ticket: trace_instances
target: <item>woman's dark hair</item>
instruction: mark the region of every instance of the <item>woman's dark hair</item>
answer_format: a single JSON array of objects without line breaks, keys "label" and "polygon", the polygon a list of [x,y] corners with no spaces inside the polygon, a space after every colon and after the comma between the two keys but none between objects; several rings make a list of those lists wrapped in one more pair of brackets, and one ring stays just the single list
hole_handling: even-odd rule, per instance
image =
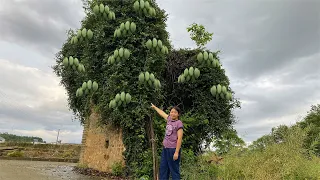
[{"label": "woman's dark hair", "polygon": [[181,113],[181,109],[177,106],[175,106],[171,109],[175,109],[178,113],[180,118]]}]

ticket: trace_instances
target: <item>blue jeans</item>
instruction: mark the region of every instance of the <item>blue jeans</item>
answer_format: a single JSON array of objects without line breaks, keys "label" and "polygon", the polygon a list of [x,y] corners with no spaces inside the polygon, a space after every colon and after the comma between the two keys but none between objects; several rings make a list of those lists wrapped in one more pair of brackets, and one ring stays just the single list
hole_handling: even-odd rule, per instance
[{"label": "blue jeans", "polygon": [[173,158],[176,148],[163,148],[161,156],[160,171],[159,180],[169,180],[169,176],[171,172],[172,180],[180,180],[180,160],[181,150],[180,148],[178,159],[174,161]]}]

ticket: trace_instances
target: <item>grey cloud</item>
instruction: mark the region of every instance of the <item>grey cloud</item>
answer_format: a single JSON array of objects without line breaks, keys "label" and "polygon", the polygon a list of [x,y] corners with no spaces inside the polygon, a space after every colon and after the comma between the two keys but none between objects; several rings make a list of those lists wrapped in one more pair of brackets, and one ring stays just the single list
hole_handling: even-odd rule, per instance
[{"label": "grey cloud", "polygon": [[[20,56],[10,55],[9,51],[5,51],[3,57],[9,61],[0,60],[0,108],[0,131],[10,131],[13,127],[14,132],[23,135],[34,135],[38,134],[42,137],[52,139],[52,131],[60,129],[72,132],[65,132],[65,141],[75,141],[79,142],[82,137],[78,135],[81,127],[78,121],[73,121],[71,112],[68,110],[66,98],[63,88],[59,87],[59,81],[52,72],[41,71],[37,68],[44,69],[43,66],[51,63],[42,61],[52,61],[53,57],[66,38],[66,31],[70,28],[75,28],[79,27],[83,12],[81,1],[63,0],[51,0],[43,1],[29,0],[27,1],[1,1],[0,6],[0,41],[4,42],[9,42],[10,51],[17,53],[24,53]],[[26,64],[34,68],[29,68],[13,63],[23,61],[27,61],[20,64]],[[18,46],[23,47],[22,52],[17,50]],[[34,61],[32,57],[36,57],[38,61]]]},{"label": "grey cloud", "polygon": [[0,40],[12,42],[26,46],[36,48],[41,53],[45,55],[49,54],[53,56],[56,48],[62,45],[62,43],[66,37],[66,31],[70,28],[76,28],[81,23],[79,23],[81,16],[82,9],[80,8],[82,3],[68,0],[49,0],[43,1],[29,0],[27,1],[6,1],[1,3],[4,8],[1,8],[0,23],[1,28],[0,31]]},{"label": "grey cloud", "polygon": [[[246,95],[242,96],[244,99],[253,100],[256,102],[247,112],[248,116],[263,118],[274,118],[286,113],[290,110],[294,110],[295,108],[299,108],[299,104],[300,106],[304,106],[305,100],[312,100],[319,90],[315,89],[310,89],[307,85],[302,87],[293,87],[289,89],[284,89],[274,92],[269,93],[269,91],[263,91],[263,89],[259,89],[260,92],[256,93],[251,91]],[[309,93],[303,93],[307,91]]]},{"label": "grey cloud", "polygon": [[282,78],[280,82],[278,83],[285,84],[294,84],[298,86],[300,86],[304,85],[304,84],[310,88],[310,90],[314,89],[318,89],[320,84],[320,74],[318,73],[320,68],[320,50],[319,53],[308,56],[303,58],[297,59],[295,59],[295,63],[291,63],[293,64],[287,66],[280,71],[274,72],[278,74],[279,74],[283,73]]},{"label": "grey cloud", "polygon": [[319,90],[320,84],[320,76],[317,70],[320,68],[320,64],[319,60],[320,54],[316,54],[306,58],[299,59],[295,59],[292,64],[275,72],[275,73],[269,76],[269,81],[273,82],[271,87],[257,87],[257,84],[263,80],[259,79],[250,83],[246,86],[240,87],[236,89],[236,95],[247,101],[253,101],[257,103],[253,104],[250,104],[247,111],[241,112],[241,116],[246,117],[253,120],[254,118],[258,117],[262,119],[267,117],[272,118],[279,117],[279,116],[297,111],[303,107],[310,106],[310,102],[316,103],[317,98],[320,94]]},{"label": "grey cloud", "polygon": [[[235,77],[247,78],[251,80],[263,75],[270,73],[291,63],[293,58],[302,57],[319,52],[320,48],[320,1],[204,1],[176,1],[169,4],[168,1],[161,1],[160,5],[169,10],[169,14],[176,17],[177,21],[173,21],[170,25],[172,29],[179,31],[176,36],[189,35],[185,30],[186,26],[194,22],[204,24],[207,30],[214,33],[213,40],[207,45],[210,49],[222,51],[222,63],[231,70],[231,74]],[[174,37],[176,44],[183,44],[192,41],[184,38]],[[225,62],[223,60],[231,56],[239,57],[236,61],[229,61]],[[176,23],[179,19],[180,23]]]},{"label": "grey cloud", "polygon": [[[0,121],[5,121],[15,125],[16,128],[24,129],[37,128],[43,128],[47,130],[53,130],[58,129],[62,125],[66,128],[72,131],[76,131],[80,128],[74,125],[80,125],[78,121],[72,123],[72,113],[68,110],[65,90],[61,87],[59,87],[59,82],[57,78],[52,75],[36,69],[22,66],[6,61],[0,61],[0,76],[2,77],[0,80]],[[1,128],[5,128],[2,125]]]},{"label": "grey cloud", "polygon": [[74,122],[73,123],[71,119],[73,115],[69,113],[65,113],[53,110],[47,110],[39,108],[32,108],[25,106],[16,106],[6,103],[0,103],[0,120],[3,121],[7,120],[8,123],[14,124],[15,128],[24,129],[29,129],[34,127],[37,128],[43,128],[47,130],[55,130],[61,127],[62,125],[69,130],[73,131],[77,131],[79,128],[74,125],[79,125],[78,121]]},{"label": "grey cloud", "polygon": [[[290,2],[284,3],[275,2],[270,5],[269,9],[273,10],[267,14],[268,19],[258,26],[262,28],[254,28],[253,26],[254,31],[251,31],[249,27],[246,25],[248,31],[246,33],[257,40],[248,43],[238,48],[249,52],[243,56],[238,60],[227,65],[233,70],[234,76],[239,76],[251,79],[264,75],[268,75],[277,69],[280,69],[292,63],[294,58],[303,57],[320,51],[320,16],[319,3],[301,4],[303,2],[297,3],[292,3]],[[256,8],[262,10],[267,7],[259,5],[261,8]],[[231,41],[225,41],[226,43]]]},{"label": "grey cloud", "polygon": [[[194,22],[203,24],[209,32],[214,32],[213,40],[206,46],[213,50],[221,50],[221,60],[231,80],[231,86],[240,100],[254,102],[256,103],[245,105],[235,113],[239,121],[236,126],[240,135],[247,132],[245,139],[251,141],[270,132],[272,127],[284,123],[295,122],[302,110],[317,102],[315,98],[319,96],[318,89],[320,85],[318,71],[320,67],[319,56],[315,55],[320,51],[320,1],[182,1],[175,1],[169,4],[168,1],[162,1],[161,5],[168,10],[170,15],[174,16],[176,20],[169,21],[169,27],[177,32],[173,33],[173,42],[179,45],[184,44],[190,44],[189,34],[185,30],[186,26]],[[258,87],[266,77],[268,83],[272,82],[277,90],[272,90],[267,87]],[[282,117],[286,118],[278,122],[271,121]],[[183,6],[178,5],[183,2]]]}]

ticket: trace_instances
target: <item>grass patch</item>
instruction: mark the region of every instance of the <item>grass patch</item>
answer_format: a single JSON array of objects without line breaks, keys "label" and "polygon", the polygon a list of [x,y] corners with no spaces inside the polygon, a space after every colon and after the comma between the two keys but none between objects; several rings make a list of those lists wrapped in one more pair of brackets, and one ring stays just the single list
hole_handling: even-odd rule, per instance
[{"label": "grass patch", "polygon": [[214,179],[257,179],[261,180],[306,179],[315,180],[320,178],[320,158],[311,152],[303,148],[304,139],[305,139],[307,135],[306,130],[296,127],[290,128],[284,138],[284,142],[280,143],[269,144],[265,149],[261,150],[243,148],[233,149],[224,156],[223,165],[209,164],[206,162],[211,155],[194,157],[191,152],[185,152],[184,157],[186,158],[184,164],[182,164],[182,171],[183,179],[197,180],[201,179],[205,180]]},{"label": "grass patch", "polygon": [[6,155],[9,157],[23,157],[24,156],[23,152],[19,151],[14,151],[10,152]]},{"label": "grass patch", "polygon": [[276,143],[268,145],[264,150],[253,150],[243,149],[233,150],[226,155],[225,158],[224,165],[220,167],[219,177],[228,178],[261,179],[271,179],[275,180],[280,179],[318,179],[320,175],[320,158],[309,152],[303,148],[303,143],[306,136],[305,130],[296,127],[289,130],[285,137],[284,136],[285,141],[281,143]]},{"label": "grass patch", "polygon": [[124,169],[121,162],[116,162],[113,164],[112,165],[111,169],[112,167],[112,174],[116,176],[120,176],[123,175]]}]

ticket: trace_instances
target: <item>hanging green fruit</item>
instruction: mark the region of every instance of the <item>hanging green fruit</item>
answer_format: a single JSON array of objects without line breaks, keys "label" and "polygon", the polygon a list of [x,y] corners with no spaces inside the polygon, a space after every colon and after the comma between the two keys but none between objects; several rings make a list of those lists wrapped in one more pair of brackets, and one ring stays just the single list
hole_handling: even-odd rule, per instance
[{"label": "hanging green fruit", "polygon": [[69,61],[67,57],[66,56],[63,60],[63,64],[66,68],[69,64]]},{"label": "hanging green fruit", "polygon": [[144,73],[140,73],[139,78],[139,82],[142,83],[144,82],[145,78]]},{"label": "hanging green fruit", "polygon": [[131,22],[130,29],[132,33],[136,31],[136,24],[133,22]]},{"label": "hanging green fruit", "polygon": [[99,10],[100,10],[98,5],[95,5],[93,9],[94,14],[97,14],[95,15],[99,14]]},{"label": "hanging green fruit", "polygon": [[106,4],[104,10],[104,11],[107,15],[108,14],[110,9],[109,8]]},{"label": "hanging green fruit", "polygon": [[100,9],[100,13],[103,13],[105,9],[104,5],[101,3],[100,6],[99,11]]},{"label": "hanging green fruit", "polygon": [[88,29],[84,28],[82,30],[82,37],[85,38],[87,34],[87,30]]},{"label": "hanging green fruit", "polygon": [[144,1],[145,0],[140,0],[140,9],[144,9],[144,3],[145,5]]},{"label": "hanging green fruit", "polygon": [[212,86],[210,90],[211,93],[214,97],[216,95],[217,91],[217,90],[216,86]]},{"label": "hanging green fruit", "polygon": [[97,91],[98,89],[98,84],[95,80],[92,85],[93,91]]},{"label": "hanging green fruit", "polygon": [[92,81],[90,79],[87,83],[87,88],[90,90],[92,87]]},{"label": "hanging green fruit", "polygon": [[200,70],[197,68],[195,68],[194,73],[196,80],[200,75]]},{"label": "hanging green fruit", "polygon": [[200,62],[202,62],[203,58],[203,54],[200,52],[197,56],[197,60]]},{"label": "hanging green fruit", "polygon": [[73,60],[74,60],[72,56],[70,56],[69,59],[69,65],[72,66],[73,64]]},{"label": "hanging green fruit", "polygon": [[138,11],[140,7],[140,5],[138,1],[135,1],[134,5],[133,6],[135,11]]},{"label": "hanging green fruit", "polygon": [[92,39],[93,35],[93,33],[90,28],[87,33],[88,39]]}]

